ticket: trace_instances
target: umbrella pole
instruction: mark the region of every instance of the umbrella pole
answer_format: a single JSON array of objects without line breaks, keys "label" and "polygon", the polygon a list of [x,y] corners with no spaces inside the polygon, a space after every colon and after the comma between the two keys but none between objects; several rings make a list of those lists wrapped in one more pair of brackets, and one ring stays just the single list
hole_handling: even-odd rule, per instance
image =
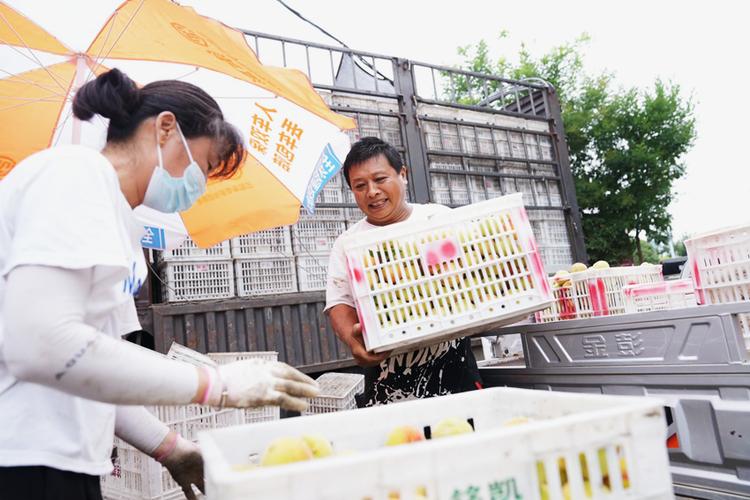
[{"label": "umbrella pole", "polygon": [[[85,83],[88,67],[86,63],[86,56],[83,54],[76,54],[76,74],[73,88],[75,92]],[[79,119],[73,115],[72,133],[71,142],[73,144],[80,144],[81,138],[81,129],[82,125]]]}]

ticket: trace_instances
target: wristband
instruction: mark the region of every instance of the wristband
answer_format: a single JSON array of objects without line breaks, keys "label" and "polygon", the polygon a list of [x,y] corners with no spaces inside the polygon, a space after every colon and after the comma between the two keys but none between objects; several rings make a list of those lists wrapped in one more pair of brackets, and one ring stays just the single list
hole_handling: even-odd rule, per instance
[{"label": "wristband", "polygon": [[180,436],[178,433],[173,433],[173,437],[166,447],[167,448],[154,458],[157,462],[161,462],[169,456],[173,452],[177,445],[177,442]]},{"label": "wristband", "polygon": [[208,402],[211,395],[214,383],[214,377],[212,373],[211,374],[212,370],[207,367],[203,366],[201,367],[208,377],[208,381],[206,385],[205,391],[202,396],[199,400],[198,403],[205,406]]}]

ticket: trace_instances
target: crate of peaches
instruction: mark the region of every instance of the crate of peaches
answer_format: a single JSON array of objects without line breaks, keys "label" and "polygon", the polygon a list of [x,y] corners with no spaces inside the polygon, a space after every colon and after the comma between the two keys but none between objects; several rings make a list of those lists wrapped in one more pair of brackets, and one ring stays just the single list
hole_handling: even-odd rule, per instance
[{"label": "crate of peaches", "polygon": [[494,327],[516,322],[531,313],[549,306],[552,301],[551,291],[520,193],[457,208],[426,221],[408,221],[357,234],[344,241],[344,249],[366,347],[375,352],[393,350],[399,352],[442,341],[469,335]]},{"label": "crate of peaches", "polygon": [[506,388],[495,388],[394,404],[206,431],[199,436],[205,465],[206,494],[209,500],[261,499],[322,500],[512,500],[633,499],[663,500],[673,498],[667,450],[664,439],[666,428],[662,401],[648,398],[581,394]]}]

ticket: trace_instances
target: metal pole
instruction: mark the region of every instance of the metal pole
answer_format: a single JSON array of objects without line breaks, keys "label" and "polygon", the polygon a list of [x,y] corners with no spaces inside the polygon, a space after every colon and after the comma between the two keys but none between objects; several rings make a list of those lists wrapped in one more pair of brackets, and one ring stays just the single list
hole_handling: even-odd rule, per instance
[{"label": "metal pole", "polygon": [[574,252],[574,259],[579,262],[587,263],[588,258],[584,241],[583,229],[580,212],[576,196],[574,179],[572,173],[564,128],[562,120],[560,103],[555,89],[551,86],[546,89],[549,106],[550,131],[553,135],[554,145],[559,163],[559,173],[562,190],[563,202],[569,234]]},{"label": "metal pole", "polygon": [[403,119],[402,123],[406,138],[406,154],[415,203],[429,203],[430,197],[428,163],[421,131],[417,117],[417,107],[415,87],[411,62],[405,59],[397,58],[394,62],[395,89],[399,97],[399,105]]}]

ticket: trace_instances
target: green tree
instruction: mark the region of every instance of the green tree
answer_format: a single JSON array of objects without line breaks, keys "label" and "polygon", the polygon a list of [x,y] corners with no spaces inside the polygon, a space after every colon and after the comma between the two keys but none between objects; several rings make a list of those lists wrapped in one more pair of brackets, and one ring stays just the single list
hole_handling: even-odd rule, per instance
[{"label": "green tree", "polygon": [[[658,80],[648,88],[615,88],[615,75],[609,73],[589,74],[585,71],[582,50],[590,39],[585,34],[571,43],[564,44],[537,58],[522,44],[516,63],[503,57],[493,63],[486,41],[457,49],[465,60],[460,69],[490,74],[516,80],[539,77],[554,86],[559,97],[578,201],[581,210],[587,249],[591,261],[601,259],[617,262],[630,259],[634,252],[642,263],[645,257],[642,239],[662,243],[668,239],[672,219],[667,209],[673,198],[673,182],[684,174],[683,157],[695,140],[695,122],[692,98],[684,96],[679,85]],[[476,104],[485,96],[503,87],[497,81],[489,82],[473,76],[452,76],[446,90],[448,96],[463,104]],[[501,100],[494,105],[501,107],[509,103]]]},{"label": "green tree", "polygon": [[634,253],[632,257],[634,264],[638,265],[647,262],[653,264],[657,264],[661,261],[661,256],[658,251],[656,247],[650,242],[646,240],[641,240],[641,247],[643,256],[639,257],[637,253]]},{"label": "green tree", "polygon": [[687,257],[687,252],[685,244],[685,240],[689,237],[686,235],[681,238],[678,241],[674,242],[674,251],[676,256],[682,256]]}]

